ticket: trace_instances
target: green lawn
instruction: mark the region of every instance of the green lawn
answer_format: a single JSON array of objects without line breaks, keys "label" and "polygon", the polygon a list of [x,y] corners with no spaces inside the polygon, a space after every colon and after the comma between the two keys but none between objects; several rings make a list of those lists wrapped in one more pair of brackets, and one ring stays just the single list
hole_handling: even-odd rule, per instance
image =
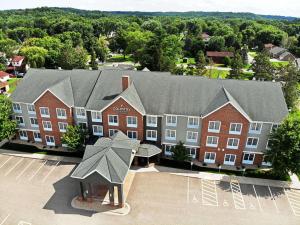
[{"label": "green lawn", "polygon": [[290,63],[287,61],[281,61],[279,62],[271,62],[272,64],[275,68],[279,68],[283,66],[286,66]]},{"label": "green lawn", "polygon": [[9,89],[8,93],[12,93],[16,88],[17,85],[21,78],[11,78],[9,81],[8,79]]},{"label": "green lawn", "polygon": [[229,72],[229,71],[222,70],[212,69],[208,69],[204,75],[204,76],[208,76],[207,77],[215,79],[220,78],[224,79],[228,76]]},{"label": "green lawn", "polygon": [[124,56],[121,54],[117,54],[119,55],[114,55],[114,56],[106,60],[106,62],[133,62],[133,60],[131,56],[127,55],[126,55],[124,59]]},{"label": "green lawn", "polygon": [[249,55],[253,57],[257,56],[257,52],[251,51],[250,50]]},{"label": "green lawn", "polygon": [[183,59],[179,59],[176,63],[178,65],[185,65],[192,64],[196,64],[195,59],[196,58],[187,58],[187,63],[185,63],[184,64]]}]

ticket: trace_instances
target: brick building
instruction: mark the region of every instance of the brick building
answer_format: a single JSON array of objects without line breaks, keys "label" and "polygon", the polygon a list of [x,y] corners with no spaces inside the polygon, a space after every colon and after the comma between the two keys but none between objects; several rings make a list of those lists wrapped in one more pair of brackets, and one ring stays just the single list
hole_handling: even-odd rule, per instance
[{"label": "brick building", "polygon": [[187,153],[196,161],[200,163],[220,165],[224,164],[233,166],[250,165],[269,165],[262,159],[267,147],[269,135],[281,122],[287,116],[288,111],[281,88],[280,83],[271,82],[209,79],[201,77],[183,76],[176,76],[169,73],[134,71],[110,70],[97,71],[75,70],[70,71],[54,70],[30,69],[11,97],[13,102],[14,119],[18,121],[19,126],[18,137],[22,140],[34,142],[40,142],[44,145],[55,146],[61,146],[61,136],[66,130],[67,125],[75,124],[87,129],[90,134],[96,137],[111,137],[119,130],[132,139],[136,139],[143,143],[154,144],[163,149],[163,156],[168,157],[172,155],[171,148],[181,141],[185,144]]}]

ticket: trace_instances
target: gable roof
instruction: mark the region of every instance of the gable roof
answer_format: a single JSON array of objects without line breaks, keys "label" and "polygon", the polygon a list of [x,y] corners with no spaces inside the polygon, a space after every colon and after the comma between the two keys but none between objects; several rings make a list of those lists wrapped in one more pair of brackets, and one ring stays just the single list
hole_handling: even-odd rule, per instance
[{"label": "gable roof", "polygon": [[271,48],[269,52],[272,54],[281,54],[286,51],[288,51],[284,48],[280,48],[282,47],[274,46],[276,47]]},{"label": "gable roof", "polygon": [[24,60],[26,58],[23,56],[13,56],[11,63],[12,62],[19,62]]},{"label": "gable roof", "polygon": [[8,76],[9,76],[9,74],[3,71],[0,71],[0,78],[4,78]]}]

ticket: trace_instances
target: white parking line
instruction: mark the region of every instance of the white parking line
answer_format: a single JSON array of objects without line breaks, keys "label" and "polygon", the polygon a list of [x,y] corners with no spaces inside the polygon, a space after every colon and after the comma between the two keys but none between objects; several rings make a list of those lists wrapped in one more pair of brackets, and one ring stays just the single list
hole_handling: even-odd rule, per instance
[{"label": "white parking line", "polygon": [[59,160],[55,165],[44,178],[42,181],[43,182],[47,181],[46,180],[52,172],[53,172],[60,162]]},{"label": "white parking line", "polygon": [[31,225],[31,223],[22,221],[21,221],[17,224],[20,225]]},{"label": "white parking line", "polygon": [[36,160],[34,160],[30,161],[30,162],[20,173],[16,178],[17,181],[25,172],[35,161]]},{"label": "white parking line", "polygon": [[12,156],[10,156],[0,167],[0,169],[10,160],[14,157]]},{"label": "white parking line", "polygon": [[190,186],[189,181],[189,177],[187,177],[187,203],[189,204],[190,201],[189,196],[189,192]]},{"label": "white parking line", "polygon": [[5,174],[5,176],[6,176],[14,170],[24,159],[25,158],[21,158],[11,169],[10,167],[10,171],[9,169]]},{"label": "white parking line", "polygon": [[262,210],[263,212],[263,210],[260,203],[259,198],[258,196],[254,185],[252,185],[254,190],[257,201],[261,212]]},{"label": "white parking line", "polygon": [[202,203],[203,205],[218,206],[218,201],[217,194],[216,185],[215,181],[211,181],[202,179],[201,182],[202,186],[201,191],[202,189]]},{"label": "white parking line", "polygon": [[291,208],[295,216],[300,216],[300,200],[298,199],[300,196],[300,192],[298,191],[293,190],[289,189],[284,189],[285,195],[286,195]]},{"label": "white parking line", "polygon": [[270,186],[268,186],[269,191],[271,196],[272,202],[273,202],[276,209],[277,213],[279,213],[279,210],[276,203],[275,197],[274,197],[270,188]]},{"label": "white parking line", "polygon": [[230,185],[231,189],[234,203],[236,209],[246,209],[244,200],[242,194],[240,186],[238,181],[236,180],[232,181],[231,180]]},{"label": "white parking line", "polygon": [[36,171],[29,179],[30,182],[38,173],[47,162],[47,159]]},{"label": "white parking line", "polygon": [[1,225],[3,225],[9,217],[10,215],[9,213],[0,224]]}]

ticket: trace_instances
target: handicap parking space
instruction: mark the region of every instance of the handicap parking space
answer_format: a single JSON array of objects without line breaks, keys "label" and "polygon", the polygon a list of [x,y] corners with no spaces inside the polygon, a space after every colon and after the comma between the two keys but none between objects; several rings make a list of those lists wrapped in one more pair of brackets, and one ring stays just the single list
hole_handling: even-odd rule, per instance
[{"label": "handicap parking space", "polygon": [[300,217],[300,190],[284,189],[286,190],[284,190],[290,206],[292,210],[294,215],[298,217]]},{"label": "handicap parking space", "polygon": [[217,188],[218,196],[219,206],[230,209],[230,210],[235,208],[235,206],[233,200],[230,184],[229,182],[227,182],[221,181],[217,183]]}]

